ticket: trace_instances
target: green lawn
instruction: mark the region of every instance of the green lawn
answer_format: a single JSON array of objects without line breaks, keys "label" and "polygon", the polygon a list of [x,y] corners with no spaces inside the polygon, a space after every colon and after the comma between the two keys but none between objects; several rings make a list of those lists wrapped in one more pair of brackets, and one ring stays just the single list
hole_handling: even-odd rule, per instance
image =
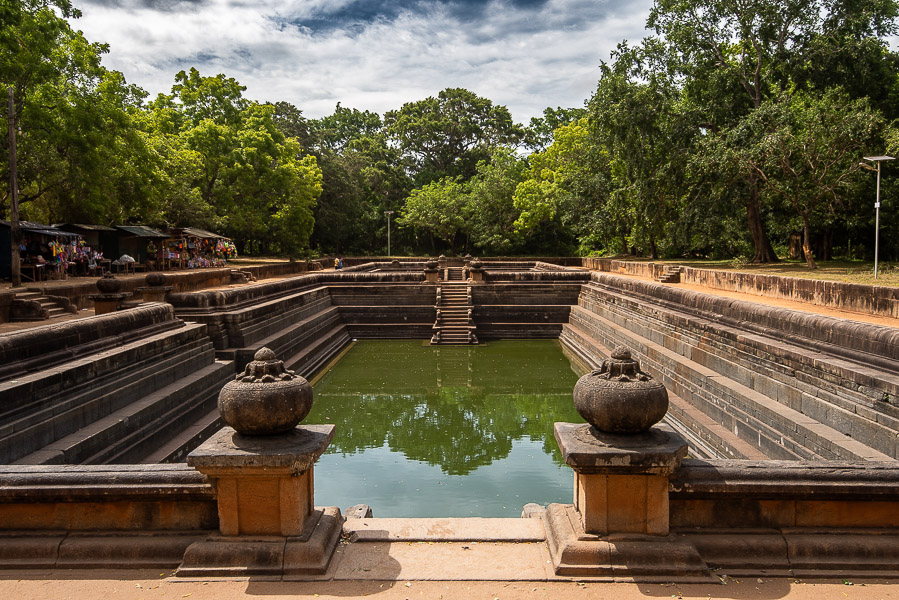
[{"label": "green lawn", "polygon": [[803,260],[784,260],[778,263],[757,265],[753,264],[741,264],[731,260],[701,260],[681,259],[679,260],[660,260],[655,262],[680,265],[706,269],[729,270],[811,279],[815,279],[887,286],[899,286],[899,264],[880,262],[878,276],[876,281],[873,274],[873,262],[844,260],[818,261],[818,268],[810,271]]}]

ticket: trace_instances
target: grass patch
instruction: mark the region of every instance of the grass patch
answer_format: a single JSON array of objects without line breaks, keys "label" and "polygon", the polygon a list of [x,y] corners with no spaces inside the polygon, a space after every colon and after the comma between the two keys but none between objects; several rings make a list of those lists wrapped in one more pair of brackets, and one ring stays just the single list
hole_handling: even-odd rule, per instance
[{"label": "grass patch", "polygon": [[880,262],[877,280],[873,277],[873,262],[857,261],[841,259],[817,262],[818,268],[810,271],[804,261],[787,259],[775,264],[751,264],[733,260],[722,260],[682,259],[680,260],[662,260],[654,262],[680,265],[704,269],[747,272],[800,278],[884,286],[899,286],[899,263]]}]

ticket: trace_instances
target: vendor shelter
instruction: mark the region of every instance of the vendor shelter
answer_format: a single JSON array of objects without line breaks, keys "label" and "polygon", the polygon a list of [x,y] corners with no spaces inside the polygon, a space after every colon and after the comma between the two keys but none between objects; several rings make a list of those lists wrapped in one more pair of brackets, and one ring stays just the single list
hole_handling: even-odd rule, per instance
[{"label": "vendor shelter", "polygon": [[165,233],[143,225],[116,225],[112,231],[104,231],[100,233],[100,240],[106,257],[119,262],[123,256],[131,257],[135,264],[143,265],[148,261],[155,261],[155,253],[149,250],[150,246],[157,245],[168,237]]},{"label": "vendor shelter", "polygon": [[[83,240],[75,233],[67,232],[52,226],[26,221],[18,221],[22,236],[22,243],[19,250],[21,274],[25,281],[35,281],[65,274],[69,266],[78,255],[79,249],[83,247]],[[0,221],[0,279],[11,279],[12,269],[11,227],[10,221]]]},{"label": "vendor shelter", "polygon": [[182,268],[226,267],[228,259],[237,257],[236,247],[230,239],[224,236],[198,228],[188,227],[170,228],[165,250],[166,256],[170,261],[175,262]]},{"label": "vendor shelter", "polygon": [[99,252],[106,251],[101,241],[101,235],[108,235],[117,231],[114,228],[102,225],[65,223],[53,225],[58,229],[79,235],[84,240],[85,244]]}]

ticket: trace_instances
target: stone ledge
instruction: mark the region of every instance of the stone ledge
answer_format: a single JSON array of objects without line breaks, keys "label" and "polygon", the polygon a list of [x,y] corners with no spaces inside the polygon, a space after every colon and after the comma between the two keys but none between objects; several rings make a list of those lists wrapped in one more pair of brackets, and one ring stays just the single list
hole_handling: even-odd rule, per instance
[{"label": "stone ledge", "polygon": [[343,532],[350,542],[400,541],[405,542],[432,541],[539,542],[545,539],[544,527],[540,519],[530,518],[366,518],[347,520],[343,527]]},{"label": "stone ledge", "polygon": [[283,577],[325,574],[340,537],[342,521],[340,511],[335,507],[316,508],[306,522],[302,535],[291,537],[269,536],[211,536],[190,545],[184,553],[183,560],[176,573],[178,577],[226,577],[243,576]]}]

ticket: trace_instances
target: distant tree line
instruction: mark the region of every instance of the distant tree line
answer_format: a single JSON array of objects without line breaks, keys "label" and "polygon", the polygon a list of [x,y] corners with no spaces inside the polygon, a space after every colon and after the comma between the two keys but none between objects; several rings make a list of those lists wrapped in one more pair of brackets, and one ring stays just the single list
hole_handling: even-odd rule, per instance
[{"label": "distant tree line", "polygon": [[[653,34],[634,46],[623,41],[601,69],[596,91],[582,108],[549,108],[527,125],[516,124],[507,108],[464,89],[451,88],[381,115],[338,105],[331,115],[311,120],[289,102],[259,103],[243,97],[244,87],[226,75],[204,76],[194,69],[177,73],[171,93],[153,97],[100,64],[105,45],[90,42],[68,24],[80,14],[67,0],[0,0],[0,83],[15,92],[21,216],[35,221],[204,227],[232,236],[243,253],[300,256],[310,253],[381,254],[387,252],[387,211],[393,211],[393,254],[563,255],[573,254],[732,258],[765,263],[789,254],[804,256],[809,266],[834,256],[865,258],[873,255],[875,175],[863,169],[863,155],[899,154],[899,56],[886,41],[897,32],[898,0],[656,0],[646,24]],[[882,164],[881,258],[899,260],[898,167]],[[4,185],[0,216],[9,215],[9,189]],[[8,176],[8,142],[3,135],[3,175]]]}]

